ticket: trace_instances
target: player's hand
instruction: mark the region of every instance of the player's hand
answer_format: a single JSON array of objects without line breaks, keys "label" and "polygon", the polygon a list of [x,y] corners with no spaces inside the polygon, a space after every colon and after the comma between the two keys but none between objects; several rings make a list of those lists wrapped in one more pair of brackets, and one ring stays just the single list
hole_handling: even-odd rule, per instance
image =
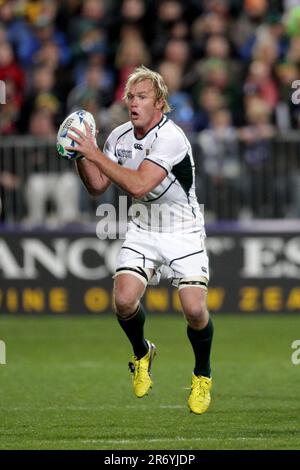
[{"label": "player's hand", "polygon": [[[84,156],[87,160],[93,161],[97,160],[97,152],[98,148],[97,144],[96,139],[92,134],[91,130],[86,121],[84,121],[86,132],[85,134],[76,128],[71,126],[67,134],[70,139],[74,140],[78,144],[75,148],[70,146],[66,147],[66,150],[74,151],[74,149]],[[70,134],[70,129],[74,133]]]}]

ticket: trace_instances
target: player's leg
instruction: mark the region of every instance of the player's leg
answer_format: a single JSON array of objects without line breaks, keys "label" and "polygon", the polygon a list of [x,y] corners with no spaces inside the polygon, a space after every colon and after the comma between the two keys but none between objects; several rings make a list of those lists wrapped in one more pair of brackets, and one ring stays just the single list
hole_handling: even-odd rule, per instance
[{"label": "player's leg", "polygon": [[205,247],[204,237],[201,233],[197,233],[186,234],[173,236],[173,240],[165,240],[163,246],[165,257],[171,269],[173,277],[173,284],[179,288],[179,295],[183,311],[187,321],[187,334],[195,355],[195,365],[192,380],[191,392],[188,402],[191,411],[198,414],[205,412],[209,405],[210,399],[211,378],[210,361],[210,356],[213,334],[213,326],[208,312],[206,299],[207,297],[207,286],[209,279],[209,266],[208,259]]},{"label": "player's leg", "polygon": [[193,348],[195,356],[195,366],[194,371],[195,375],[202,375],[207,377],[211,377],[210,356],[213,333],[213,325],[208,312],[206,300],[207,294],[206,290],[198,287],[193,287],[179,288],[179,295],[184,314],[187,321],[187,334]]},{"label": "player's leg", "polygon": [[147,283],[139,277],[131,274],[126,269],[126,268],[115,275],[114,288],[114,301],[116,313],[120,326],[122,327],[132,345],[135,356],[139,359],[145,355],[148,350],[148,346],[144,337],[145,312],[140,300],[144,293]]},{"label": "player's leg", "polygon": [[155,346],[149,341],[145,339],[144,334],[145,312],[140,300],[144,293],[148,281],[153,273],[153,269],[131,268],[122,268],[118,270],[115,276],[114,291],[114,301],[117,317],[120,325],[127,336],[133,348],[134,356],[131,363],[129,363],[130,369],[133,374],[133,389],[136,396],[140,398],[146,395],[152,386],[151,373],[151,366],[156,350]]},{"label": "player's leg", "polygon": [[[202,285],[198,278],[198,284],[193,286],[193,281],[189,281],[185,284],[183,279],[179,285],[179,295],[183,311],[187,321],[187,334],[193,349],[195,358],[195,365],[192,377],[191,391],[188,402],[191,411],[197,414],[201,414],[206,411],[210,403],[210,390],[212,383],[211,376],[210,357],[213,334],[213,325],[208,312],[206,299],[207,295],[206,288],[202,288]],[[201,278],[204,285],[205,283],[205,278]]]},{"label": "player's leg", "polygon": [[132,345],[134,354],[130,369],[133,374],[133,387],[135,395],[140,398],[144,396],[152,385],[151,374],[151,366],[153,358],[155,354],[155,346],[149,341],[145,340],[144,334],[145,312],[140,300],[144,293],[145,289],[155,270],[159,267],[161,262],[158,258],[156,247],[156,239],[147,232],[142,232],[133,227],[129,223],[129,228],[124,242],[117,257],[114,290],[114,298],[115,308],[119,323],[126,334]]}]

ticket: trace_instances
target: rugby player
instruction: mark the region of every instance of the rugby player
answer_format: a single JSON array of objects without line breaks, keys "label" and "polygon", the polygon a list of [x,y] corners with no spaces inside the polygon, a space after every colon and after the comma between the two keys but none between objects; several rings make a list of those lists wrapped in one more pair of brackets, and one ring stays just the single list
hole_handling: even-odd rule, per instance
[{"label": "rugby player", "polygon": [[156,350],[155,345],[144,337],[145,310],[140,302],[148,283],[158,283],[162,268],[166,268],[173,285],[179,289],[179,297],[187,324],[187,334],[195,356],[195,366],[192,374],[191,389],[188,399],[188,406],[193,413],[202,414],[209,408],[212,382],[210,363],[210,356],[213,333],[213,325],[207,309],[207,289],[209,278],[208,258],[205,247],[204,219],[195,194],[195,171],[191,146],[184,132],[166,115],[170,110],[167,99],[168,89],[161,75],[141,65],[128,77],[124,97],[128,110],[130,120],[114,129],[107,139],[102,153],[86,124],[86,134],[72,128],[68,135],[78,143],[77,149],[84,157],[76,161],[78,174],[91,195],[101,195],[112,182],[127,192],[139,206],[140,210],[135,212],[128,224],[127,234],[118,256],[114,284],[114,300],[117,318],[132,346],[134,355],[130,366],[133,378],[133,391],[138,398],[144,397],[152,386],[151,369]]}]

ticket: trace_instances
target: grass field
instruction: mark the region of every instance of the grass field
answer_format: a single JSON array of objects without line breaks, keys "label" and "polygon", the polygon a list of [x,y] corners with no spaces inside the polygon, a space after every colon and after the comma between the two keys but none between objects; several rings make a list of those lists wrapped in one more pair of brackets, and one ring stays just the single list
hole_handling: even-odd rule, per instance
[{"label": "grass field", "polygon": [[211,408],[202,417],[188,413],[187,400],[193,361],[192,352],[185,334],[185,324],[180,316],[149,316],[146,329],[147,337],[156,343],[159,351],[153,369],[154,387],[150,395],[140,401],[133,396],[127,364],[130,354],[130,347],[113,317],[29,317],[0,317],[0,338],[5,341],[7,350],[7,365],[0,365],[0,449],[169,449],[300,449],[300,367],[291,363],[291,343],[300,337],[300,316],[274,315],[270,316],[214,316],[215,338],[212,358],[214,383]]}]

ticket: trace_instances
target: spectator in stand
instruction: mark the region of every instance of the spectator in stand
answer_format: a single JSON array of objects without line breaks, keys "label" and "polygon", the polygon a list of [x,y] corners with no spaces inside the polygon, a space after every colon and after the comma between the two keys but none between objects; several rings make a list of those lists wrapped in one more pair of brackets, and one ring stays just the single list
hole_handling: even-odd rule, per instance
[{"label": "spectator in stand", "polygon": [[43,2],[43,8],[35,19],[30,29],[30,33],[25,42],[19,45],[18,55],[24,67],[27,68],[31,65],[34,64],[36,55],[45,43],[53,42],[59,49],[59,63],[62,65],[67,65],[70,60],[70,52],[67,37],[63,32],[57,29],[55,21],[57,10],[57,4],[54,2]]},{"label": "spectator in stand", "polygon": [[153,58],[155,62],[161,60],[162,60],[167,43],[171,37],[179,37],[174,34],[174,29],[178,23],[185,21],[186,16],[185,13],[185,7],[182,1],[176,0],[163,0],[158,2],[156,8],[155,15],[158,20],[155,21],[153,28],[152,45],[151,49],[153,54]]},{"label": "spectator in stand", "polygon": [[186,20],[182,19],[174,23],[170,30],[170,39],[174,39],[181,40],[189,42],[190,38],[190,29],[188,24]]},{"label": "spectator in stand", "polygon": [[280,50],[276,38],[271,35],[271,30],[268,26],[264,28],[264,33],[262,32],[259,36],[252,50],[252,58],[256,61],[265,62],[269,67],[273,67],[274,65],[279,59]]},{"label": "spectator in stand", "polygon": [[218,59],[226,62],[231,76],[234,76],[238,79],[241,75],[241,66],[236,59],[233,58],[234,52],[228,39],[225,35],[221,35],[213,34],[215,35],[210,35],[205,44],[204,48],[204,52],[205,58],[203,61],[204,62],[212,58]]},{"label": "spectator in stand", "polygon": [[25,88],[25,79],[24,74],[21,68],[15,60],[13,50],[11,44],[8,42],[2,42],[0,45],[0,80],[5,83],[6,95],[6,102],[5,106],[0,105],[0,134],[11,134],[16,133],[17,129],[16,124],[18,120],[24,98]]},{"label": "spectator in stand", "polygon": [[145,0],[123,0],[121,6],[119,19],[120,25],[119,32],[123,26],[134,26],[138,28],[145,42],[151,41],[153,37],[151,32],[152,32],[151,22],[149,25],[149,17]]},{"label": "spectator in stand", "polygon": [[73,71],[74,78],[77,84],[81,81],[81,75],[84,74],[89,64],[91,56],[96,54],[101,57],[101,65],[104,65],[105,61],[105,56],[107,47],[106,42],[106,37],[104,31],[95,27],[90,26],[86,25],[85,29],[81,33],[77,40],[73,42],[71,50],[73,63],[74,63]]},{"label": "spectator in stand", "polygon": [[125,85],[129,76],[138,65],[142,64],[146,66],[150,63],[150,56],[146,46],[141,35],[138,33],[135,39],[128,38],[124,38],[120,44],[116,54],[115,63],[115,67],[117,71],[117,81],[115,95],[115,100],[119,101],[123,99]]},{"label": "spectator in stand", "polygon": [[169,92],[169,96],[168,101],[172,111],[167,115],[171,119],[183,129],[185,133],[189,134],[193,131],[194,119],[194,111],[191,98],[189,94],[181,90],[182,74],[182,70],[179,65],[174,63],[165,61],[160,64],[158,71],[163,77],[168,88]]},{"label": "spectator in stand", "polygon": [[[238,218],[238,212],[237,203],[239,196],[240,162],[238,139],[238,134],[232,123],[231,113],[226,109],[219,109],[212,113],[210,119],[210,125],[208,129],[204,130],[198,134],[198,141],[201,151],[201,155],[203,162],[204,174],[200,188],[201,196],[201,200],[206,200],[205,210],[208,217],[219,220],[223,218],[234,219]],[[229,200],[232,204],[225,204]],[[204,195],[204,187],[206,191]]]},{"label": "spectator in stand", "polygon": [[[66,112],[65,105],[65,101],[66,97],[70,91],[74,84],[68,67],[60,63],[60,53],[59,48],[57,44],[51,41],[44,43],[36,54],[34,60],[34,67],[39,66],[43,67],[48,70],[49,74],[54,76],[54,93],[56,97],[60,100],[61,105],[60,107],[62,115]],[[28,71],[28,75],[32,72]]]},{"label": "spectator in stand", "polygon": [[290,42],[289,48],[287,52],[287,60],[298,65],[299,67],[300,63],[300,29],[298,35],[293,37]]},{"label": "spectator in stand", "polygon": [[[155,19],[151,15],[151,6],[152,2],[146,2],[143,0],[123,0],[119,2],[114,2],[115,4],[113,8],[109,11],[108,18],[108,24],[109,26],[107,32],[109,40],[108,62],[114,63],[114,68],[117,75],[116,58],[119,54],[121,44],[133,42],[144,42],[149,57],[152,51],[151,44],[153,39],[152,28],[155,23]],[[119,79],[117,76],[117,82]]]},{"label": "spectator in stand", "polygon": [[18,4],[18,0],[0,0],[0,24],[4,28],[5,32],[5,37],[15,49],[17,58],[20,62],[21,58],[20,50],[23,46],[29,42],[32,34],[30,24],[26,20],[24,15],[16,14],[17,12],[20,13],[20,8]]},{"label": "spectator in stand", "polygon": [[[265,102],[263,98],[256,96],[249,96],[245,101],[245,108],[247,124],[239,130],[239,134],[243,147],[243,160],[244,162],[241,183],[243,202],[246,212],[247,217],[272,217],[272,201],[274,200],[277,189],[274,185],[273,178],[270,177],[270,170],[269,166],[272,149],[271,140],[275,135],[276,131],[271,121],[272,113],[271,107]],[[278,210],[280,213],[280,206]]]},{"label": "spectator in stand", "polygon": [[172,38],[168,40],[163,54],[164,60],[171,62],[178,65],[181,69],[183,74],[185,73],[189,63],[190,59],[190,52],[189,45],[187,41],[180,39]]},{"label": "spectator in stand", "polygon": [[17,98],[17,91],[14,82],[6,79],[5,86],[5,105],[0,104],[0,135],[4,136],[7,135],[12,135],[17,133],[17,124],[20,112],[20,107],[19,102]]},{"label": "spectator in stand", "polygon": [[24,99],[25,86],[25,78],[24,73],[22,69],[18,63],[15,58],[13,49],[10,43],[6,41],[0,42],[0,80],[5,82],[10,81],[14,85],[16,101],[20,107]]},{"label": "spectator in stand", "polygon": [[181,88],[183,91],[190,92],[194,81],[195,72],[193,59],[191,53],[190,45],[187,39],[173,36],[170,36],[170,39],[167,41],[165,49],[162,57],[162,61],[166,61],[175,64],[181,68],[182,79],[181,80]]},{"label": "spectator in stand", "polygon": [[238,51],[241,58],[247,62],[251,57],[252,48],[256,39],[256,33],[259,26],[264,23],[269,4],[268,0],[245,0],[244,2],[243,9],[237,11],[237,18],[234,24],[234,27],[230,29],[230,36]]},{"label": "spectator in stand", "polygon": [[230,108],[234,125],[239,125],[241,121],[242,109],[241,111],[242,102],[241,87],[230,74],[230,72],[227,67],[226,61],[214,58],[209,58],[203,65],[201,72],[201,78],[196,84],[193,91],[196,101],[199,94],[204,86],[211,86],[216,88],[223,97],[224,103],[222,107]]},{"label": "spectator in stand", "polygon": [[58,120],[61,116],[60,102],[57,96],[55,88],[55,75],[52,69],[46,66],[36,66],[32,72],[32,77],[29,77],[29,84],[18,124],[18,128],[21,133],[25,133],[28,132],[30,117],[34,110],[38,107],[39,103],[47,101],[52,103],[53,112],[57,115]]},{"label": "spectator in stand", "polygon": [[218,110],[225,107],[226,104],[225,99],[217,87],[209,85],[204,85],[202,89],[199,90],[195,98],[196,104],[196,109],[194,119],[194,131],[198,132],[208,128],[213,113]]},{"label": "spectator in stand", "polygon": [[196,52],[197,57],[201,57],[203,54],[203,46],[206,42],[208,37],[212,35],[219,35],[223,36],[228,37],[229,23],[225,16],[215,12],[205,12],[204,14],[196,18],[193,22],[191,28],[192,37],[193,43],[193,47]]},{"label": "spectator in stand", "polygon": [[[87,30],[98,30],[104,33],[106,26],[106,9],[104,0],[86,0],[81,2],[81,6],[79,14],[77,14],[70,18],[67,25],[68,29],[68,34],[71,40],[71,44],[77,42]],[[83,51],[88,52],[89,45],[87,44],[83,46]]]},{"label": "spectator in stand", "polygon": [[278,91],[278,87],[275,79],[272,77],[270,65],[265,62],[259,61],[258,60],[251,63],[248,74],[244,83],[243,90],[244,95],[248,96],[252,96],[256,95],[262,98],[266,104],[266,106],[271,108],[271,110],[274,110],[278,101],[279,96]]},{"label": "spectator in stand", "polygon": [[68,32],[70,41],[73,69],[73,74],[76,86],[82,81],[82,77],[85,73],[87,67],[97,58],[97,63],[103,67],[105,66],[108,53],[107,31],[108,27],[107,8],[107,3],[102,0],[85,0],[81,5],[80,14],[74,15],[68,22]]},{"label": "spectator in stand", "polygon": [[[86,109],[94,114],[96,120],[100,119],[100,115],[103,108],[107,108],[111,103],[113,99],[113,91],[106,79],[104,67],[94,66],[92,65],[87,68],[84,76],[82,82],[71,90],[67,98],[67,111],[71,112],[76,109],[81,108]],[[97,127],[101,127],[99,122]]]}]

